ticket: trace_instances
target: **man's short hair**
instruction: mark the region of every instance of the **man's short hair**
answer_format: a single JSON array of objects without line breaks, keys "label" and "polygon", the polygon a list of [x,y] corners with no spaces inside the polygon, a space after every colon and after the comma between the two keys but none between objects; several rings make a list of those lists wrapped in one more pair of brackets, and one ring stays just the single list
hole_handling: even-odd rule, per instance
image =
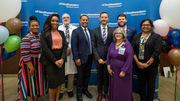
[{"label": "man's short hair", "polygon": [[119,14],[117,17],[117,21],[119,17],[125,17],[126,20],[127,18],[125,14]]}]

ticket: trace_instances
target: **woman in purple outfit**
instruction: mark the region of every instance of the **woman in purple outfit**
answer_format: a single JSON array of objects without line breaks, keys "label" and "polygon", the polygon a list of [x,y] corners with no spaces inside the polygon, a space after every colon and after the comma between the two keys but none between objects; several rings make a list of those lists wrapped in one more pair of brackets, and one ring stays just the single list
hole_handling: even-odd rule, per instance
[{"label": "woman in purple outfit", "polygon": [[114,40],[109,47],[107,57],[107,68],[110,75],[109,84],[109,101],[132,101],[132,69],[133,53],[133,49],[129,41],[127,41],[126,34],[123,29],[119,28],[118,28],[114,30],[113,35]]}]

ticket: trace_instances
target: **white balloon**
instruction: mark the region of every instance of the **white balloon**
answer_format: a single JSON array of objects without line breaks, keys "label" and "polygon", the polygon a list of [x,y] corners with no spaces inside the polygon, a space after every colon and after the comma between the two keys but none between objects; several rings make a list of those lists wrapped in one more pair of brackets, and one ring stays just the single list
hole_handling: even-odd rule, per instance
[{"label": "white balloon", "polygon": [[162,0],[161,5],[160,3],[160,8],[159,10],[161,18],[166,21],[169,25],[170,26],[174,28],[179,28],[180,30],[180,0]]},{"label": "white balloon", "polygon": [[153,31],[158,34],[162,36],[166,36],[168,34],[169,30],[169,26],[165,20],[159,19],[153,22],[154,27],[153,30]]},{"label": "white balloon", "polygon": [[0,0],[0,24],[2,22],[6,22],[8,19],[16,17],[19,13],[21,9],[21,0]]},{"label": "white balloon", "polygon": [[0,44],[4,43],[8,38],[9,36],[9,32],[7,28],[3,26],[0,26]]}]

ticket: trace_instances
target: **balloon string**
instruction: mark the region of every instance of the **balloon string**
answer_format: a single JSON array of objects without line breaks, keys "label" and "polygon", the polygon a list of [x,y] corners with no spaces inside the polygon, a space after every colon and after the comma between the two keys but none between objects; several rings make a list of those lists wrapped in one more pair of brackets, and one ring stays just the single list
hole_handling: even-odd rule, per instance
[{"label": "balloon string", "polygon": [[176,75],[175,80],[175,90],[174,97],[174,101],[176,101],[176,96],[177,90],[176,92],[177,84],[177,70],[178,72],[177,67],[176,68],[175,66],[176,70],[175,77]]},{"label": "balloon string", "polygon": [[2,101],[4,101],[4,89],[3,76],[3,66],[2,53],[2,45],[0,45],[0,55],[1,67],[1,75],[2,87]]}]

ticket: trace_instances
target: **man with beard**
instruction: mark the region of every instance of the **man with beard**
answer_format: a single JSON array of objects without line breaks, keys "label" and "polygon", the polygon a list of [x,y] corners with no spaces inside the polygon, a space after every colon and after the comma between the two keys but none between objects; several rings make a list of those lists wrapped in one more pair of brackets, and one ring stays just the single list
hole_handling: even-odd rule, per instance
[{"label": "man with beard", "polygon": [[126,34],[127,34],[127,38],[130,43],[133,37],[137,32],[136,29],[133,28],[126,25],[127,19],[126,15],[125,14],[122,14],[118,15],[117,19],[118,27],[119,27],[123,28]]},{"label": "man with beard", "polygon": [[97,85],[99,96],[98,94],[97,101],[101,101],[104,93],[105,101],[108,101],[108,91],[109,75],[107,69],[106,61],[107,53],[110,44],[113,40],[113,31],[114,29],[108,26],[107,25],[108,20],[109,22],[109,17],[107,13],[108,12],[102,12],[100,15],[99,20],[101,23],[101,25],[93,30],[92,37],[92,44],[93,52],[95,56],[95,62],[97,70]]},{"label": "man with beard", "polygon": [[[67,62],[65,64],[65,75],[68,76],[67,87],[67,93],[69,98],[72,98],[74,95],[73,91],[74,85],[74,74],[78,73],[77,72],[76,67],[72,58],[73,58],[72,54],[71,53],[71,41],[72,31],[77,28],[77,27],[70,24],[70,15],[66,13],[65,12],[62,16],[62,19],[63,25],[62,25],[58,27],[58,30],[62,30],[64,33],[66,37],[66,40],[68,44],[67,53]],[[59,99],[62,99],[63,95],[64,94],[66,90],[65,88],[65,84],[66,83],[62,84],[60,94]]]}]

